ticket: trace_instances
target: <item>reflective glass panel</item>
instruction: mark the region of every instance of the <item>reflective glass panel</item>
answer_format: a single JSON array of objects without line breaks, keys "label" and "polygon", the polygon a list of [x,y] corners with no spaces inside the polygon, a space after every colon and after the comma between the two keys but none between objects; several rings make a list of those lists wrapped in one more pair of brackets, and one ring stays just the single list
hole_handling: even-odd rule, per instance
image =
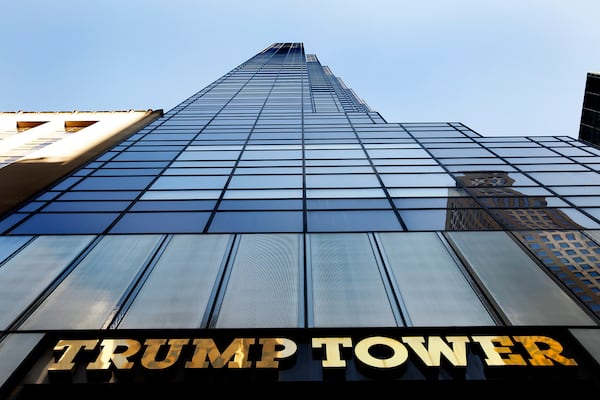
[{"label": "reflective glass panel", "polygon": [[302,187],[302,175],[234,175],[231,179],[228,188],[235,189],[249,189],[266,188],[270,189],[287,188],[297,188]]},{"label": "reflective glass panel", "polygon": [[43,339],[44,335],[43,333],[13,333],[7,335],[0,343],[0,358],[2,362],[0,365],[0,387],[8,388],[8,386],[3,386],[7,381],[26,359],[38,343]]},{"label": "reflective glass panel", "polygon": [[489,294],[509,323],[515,325],[595,325],[593,321],[514,241],[504,232],[449,232],[448,236],[462,255],[484,289]]},{"label": "reflective glass panel", "polygon": [[33,329],[100,329],[108,322],[128,286],[132,284],[133,279],[150,256],[163,236],[157,235],[110,235],[104,237],[92,250],[29,317],[19,328],[24,330]]},{"label": "reflective glass panel", "polygon": [[215,176],[163,176],[158,178],[153,184],[150,189],[153,190],[178,190],[201,189],[218,189],[223,187],[227,181],[228,176],[213,175]]},{"label": "reflective glass panel", "polygon": [[110,233],[161,233],[165,232],[174,233],[202,233],[210,215],[210,212],[172,212],[131,212],[122,216],[110,230]]},{"label": "reflective glass panel", "polygon": [[403,230],[395,214],[392,210],[350,210],[346,211],[310,211],[307,213],[308,225],[307,230],[310,232],[323,232],[350,231],[354,232],[379,231],[396,231]]},{"label": "reflective glass panel", "polygon": [[219,210],[301,210],[303,205],[301,199],[282,199],[278,200],[268,199],[263,200],[259,199],[253,200],[249,199],[247,200],[222,200],[219,205]]},{"label": "reflective glass panel", "polygon": [[208,199],[218,199],[221,194],[222,190],[167,190],[163,191],[150,191],[146,192],[142,195],[141,200],[185,200]]},{"label": "reflective glass panel", "polygon": [[559,185],[593,185],[597,186],[600,185],[600,175],[596,172],[532,172],[528,174],[546,186]]},{"label": "reflective glass panel", "polygon": [[436,234],[431,232],[403,232],[401,233],[382,233],[378,234],[387,261],[391,269],[401,299],[408,313],[407,320],[413,326],[483,325],[481,326],[496,325],[456,262]]},{"label": "reflective glass panel", "polygon": [[426,187],[445,186],[449,187],[456,186],[456,183],[449,174],[382,174],[381,177],[386,187]]},{"label": "reflective glass panel", "polygon": [[35,214],[11,231],[11,233],[18,234],[98,234],[103,232],[115,219],[120,214],[112,213],[43,213],[39,214]]},{"label": "reflective glass panel", "polygon": [[31,304],[37,297],[41,295],[48,286],[74,259],[92,240],[94,236],[75,235],[73,236],[41,236],[37,237],[17,254],[0,267],[0,329],[6,329],[13,320]]},{"label": "reflective glass panel", "polygon": [[359,188],[372,187],[381,187],[375,175],[367,174],[355,174],[349,175],[341,174],[337,175],[333,174],[331,175],[306,175],[306,186],[309,188],[332,188],[355,187]]},{"label": "reflective glass panel", "polygon": [[131,207],[131,211],[167,211],[171,210],[176,211],[211,210],[213,209],[216,202],[215,200],[165,200],[145,201],[139,200]]},{"label": "reflective glass panel", "polygon": [[208,303],[226,252],[230,238],[230,235],[174,235],[120,323],[118,328],[199,328],[207,309]]},{"label": "reflective glass panel", "polygon": [[309,246],[312,292],[313,321],[315,327],[350,327],[373,326],[397,326],[396,322],[369,239],[367,233],[352,233],[348,234],[311,234]]},{"label": "reflective glass panel", "polygon": [[0,266],[3,261],[31,239],[31,236],[0,236]]},{"label": "reflective glass panel", "polygon": [[303,266],[302,256],[302,236],[294,234],[262,235],[242,235],[232,264],[229,278],[215,324],[215,328],[241,328],[298,327],[303,325],[303,315],[300,311],[304,306],[302,286],[303,278],[302,270]]},{"label": "reflective glass panel", "polygon": [[84,179],[72,189],[75,190],[131,190],[144,189],[155,177],[141,176],[124,177],[122,176],[114,177],[89,177]]},{"label": "reflective glass panel", "polygon": [[256,211],[232,212],[218,211],[215,215],[209,227],[209,232],[302,232],[303,214],[299,211]]}]

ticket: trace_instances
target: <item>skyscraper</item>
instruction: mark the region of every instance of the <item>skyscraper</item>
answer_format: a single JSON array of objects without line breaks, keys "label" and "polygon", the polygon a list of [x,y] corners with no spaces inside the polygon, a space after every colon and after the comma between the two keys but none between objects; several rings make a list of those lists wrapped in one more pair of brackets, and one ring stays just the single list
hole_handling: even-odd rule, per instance
[{"label": "skyscraper", "polygon": [[563,387],[575,393],[599,389],[600,333],[600,150],[570,137],[484,137],[459,122],[391,123],[374,111],[300,43],[275,43],[213,82],[0,221],[0,321],[4,333],[0,353],[5,364],[2,389],[16,400],[50,394],[71,397],[97,392],[113,396],[150,396],[161,388],[179,396],[186,390],[216,389],[240,395],[251,389],[278,396],[329,388],[348,395],[357,387],[372,390],[382,387],[441,394],[520,387],[521,393],[553,393]]},{"label": "skyscraper", "polygon": [[600,74],[598,73],[588,72],[586,78],[585,89],[584,93],[580,125],[579,134],[579,139],[586,142],[590,142],[594,144],[600,144]]}]

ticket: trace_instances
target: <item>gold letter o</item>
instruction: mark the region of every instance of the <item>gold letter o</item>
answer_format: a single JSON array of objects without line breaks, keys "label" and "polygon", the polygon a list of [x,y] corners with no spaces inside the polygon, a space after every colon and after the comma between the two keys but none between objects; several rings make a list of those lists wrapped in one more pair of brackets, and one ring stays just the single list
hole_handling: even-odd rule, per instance
[{"label": "gold letter o", "polygon": [[[371,367],[384,369],[397,367],[403,364],[408,359],[408,352],[405,346],[400,342],[390,338],[379,336],[364,338],[356,344],[354,351],[358,360]],[[393,353],[390,358],[383,359],[372,356],[369,350],[371,347],[377,345],[381,345],[389,347]]]}]

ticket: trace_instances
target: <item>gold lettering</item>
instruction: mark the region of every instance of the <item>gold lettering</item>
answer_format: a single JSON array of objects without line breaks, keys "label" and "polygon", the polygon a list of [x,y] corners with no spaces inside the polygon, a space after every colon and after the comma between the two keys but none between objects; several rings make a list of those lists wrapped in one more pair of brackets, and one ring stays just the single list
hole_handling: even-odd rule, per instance
[{"label": "gold lettering", "polygon": [[[105,370],[109,369],[111,361],[117,369],[130,369],[133,367],[133,363],[127,359],[135,354],[140,350],[141,346],[140,342],[132,339],[104,339],[101,343],[101,351],[96,360],[88,364],[87,370]],[[122,350],[118,352],[117,350]]]},{"label": "gold lettering", "polygon": [[[218,368],[241,369],[252,368],[253,363],[250,359],[250,349],[258,343],[262,350],[260,357],[255,363],[255,369],[275,369],[297,354],[298,345],[294,340],[286,338],[234,338],[221,353],[213,338],[158,338],[146,339],[143,343],[145,350],[141,353],[142,345],[140,341],[123,338],[112,339],[58,340],[53,348],[54,356],[48,366],[48,372],[60,379],[65,372],[74,373],[77,364],[96,357],[86,365],[87,372],[116,370],[131,370],[140,353],[140,366],[150,370],[161,370],[169,368],[178,363],[187,345],[194,345],[192,358],[185,363],[185,368]],[[396,368],[407,362],[410,350],[428,367],[440,367],[443,358],[453,367],[467,367],[467,345],[470,341],[477,343],[483,353],[483,360],[486,366],[551,366],[555,365],[578,366],[577,361],[564,355],[562,344],[553,338],[535,335],[515,336],[476,335],[472,336],[405,336],[398,338],[375,336],[363,338],[354,345],[354,358],[363,365],[378,369]],[[312,349],[324,355],[320,356],[322,368],[344,368],[352,357],[353,337],[313,337],[311,343]],[[83,352],[90,354],[82,358]]]},{"label": "gold lettering", "polygon": [[[527,360],[534,366],[550,366],[554,364],[551,360],[566,366],[576,366],[577,362],[573,359],[562,356],[563,347],[559,342],[551,338],[543,336],[514,336],[513,339],[519,342],[521,342],[531,357]],[[542,343],[548,346],[548,349],[543,350],[538,347],[537,343]]]},{"label": "gold lettering", "polygon": [[51,363],[48,369],[50,371],[68,371],[72,372],[75,368],[74,360],[80,350],[93,350],[98,344],[99,340],[95,339],[96,340],[59,340],[55,346],[54,351],[64,351],[57,362]]},{"label": "gold lettering", "polygon": [[[387,337],[376,336],[363,339],[356,344],[354,351],[357,358],[366,365],[376,368],[393,368],[401,365],[408,359],[408,352],[405,346],[398,341]],[[369,350],[372,346],[381,345],[388,347],[392,350],[392,355],[385,359],[372,356]]]},{"label": "gold lettering", "polygon": [[169,339],[168,341],[169,349],[163,361],[157,361],[156,358],[157,354],[161,347],[167,343],[167,339],[147,339],[144,344],[148,347],[147,348],[142,357],[141,362],[142,366],[148,369],[164,369],[170,367],[179,359],[183,346],[189,342],[189,339]]},{"label": "gold lettering", "polygon": [[252,363],[248,360],[249,346],[255,343],[255,339],[239,338],[234,339],[224,352],[221,354],[213,339],[205,338],[192,340],[195,347],[194,353],[191,361],[186,362],[186,368],[207,368],[211,366],[214,368],[222,368],[227,364],[227,368],[250,368]]},{"label": "gold lettering", "polygon": [[[285,338],[262,338],[258,340],[262,347],[262,353],[261,360],[256,362],[256,368],[277,368],[279,364],[278,360],[284,359],[290,357],[296,353],[297,349],[296,343],[289,339]],[[283,348],[280,350],[276,350],[277,347]]]},{"label": "gold lettering", "polygon": [[[485,360],[488,366],[522,365],[526,365],[525,360],[520,355],[512,353],[511,348],[506,346],[513,346],[514,344],[508,336],[472,336],[472,340],[479,343],[486,356]],[[501,354],[507,355],[506,358],[501,356]],[[497,347],[495,343],[502,345]]]},{"label": "gold lettering", "polygon": [[325,345],[325,357],[322,361],[322,367],[337,368],[346,366],[346,361],[342,359],[340,346],[348,348],[352,346],[352,339],[349,337],[330,337],[326,338],[312,338],[312,349],[321,348]]},{"label": "gold lettering", "polygon": [[442,353],[448,361],[454,366],[459,367],[466,367],[467,363],[466,350],[466,343],[469,342],[469,338],[465,336],[455,336],[445,337],[448,342],[452,343],[452,348],[438,336],[428,337],[428,343],[426,348],[424,345],[426,339],[420,335],[415,337],[402,337],[402,341],[407,344],[419,356],[426,366],[440,366],[441,357]]}]

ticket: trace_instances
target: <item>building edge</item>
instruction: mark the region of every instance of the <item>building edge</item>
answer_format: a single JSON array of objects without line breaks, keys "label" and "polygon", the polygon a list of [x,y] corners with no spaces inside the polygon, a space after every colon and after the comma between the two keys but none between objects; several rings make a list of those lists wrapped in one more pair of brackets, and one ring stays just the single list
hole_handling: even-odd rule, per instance
[{"label": "building edge", "polygon": [[74,171],[137,132],[141,129],[164,115],[163,109],[148,109],[135,121],[124,126],[108,137],[93,146],[88,148],[68,159],[56,162],[44,160],[39,162],[31,161],[21,162],[17,161],[0,169],[0,193],[4,194],[0,199],[0,218],[9,214],[38,194],[67,176]]}]

